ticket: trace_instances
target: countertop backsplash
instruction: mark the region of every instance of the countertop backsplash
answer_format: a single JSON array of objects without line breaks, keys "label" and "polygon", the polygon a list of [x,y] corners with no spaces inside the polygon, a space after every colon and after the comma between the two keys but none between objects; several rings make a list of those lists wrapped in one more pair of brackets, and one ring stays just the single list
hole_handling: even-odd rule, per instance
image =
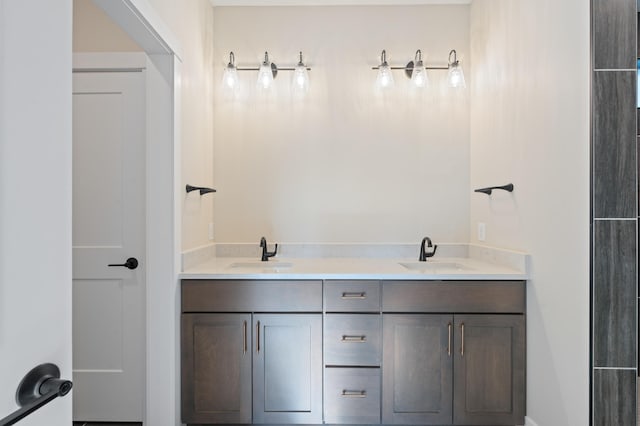
[{"label": "countertop backsplash", "polygon": [[[278,250],[277,257],[284,258],[298,258],[311,259],[315,258],[358,259],[417,259],[420,247],[420,243],[278,243]],[[505,266],[524,273],[528,272],[528,257],[526,253],[506,249],[463,243],[438,243],[437,253],[433,258],[470,258],[497,265]],[[188,270],[197,265],[215,258],[237,258],[260,259],[261,249],[257,243],[213,243],[208,245],[187,251],[182,253],[182,271]],[[268,242],[268,250],[273,252],[276,242]]]}]

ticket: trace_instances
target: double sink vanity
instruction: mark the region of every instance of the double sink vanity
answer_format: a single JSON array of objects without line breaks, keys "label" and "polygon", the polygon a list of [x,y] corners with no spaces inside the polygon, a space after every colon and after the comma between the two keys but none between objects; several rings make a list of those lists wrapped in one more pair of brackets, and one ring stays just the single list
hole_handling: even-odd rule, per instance
[{"label": "double sink vanity", "polygon": [[186,268],[181,277],[181,375],[182,421],[187,424],[324,424],[524,425],[525,405],[525,301],[526,256],[509,254],[507,264],[491,249],[470,246],[447,252],[423,262],[406,257],[350,257],[341,251],[340,257],[274,257],[265,262],[257,258],[217,256]]}]

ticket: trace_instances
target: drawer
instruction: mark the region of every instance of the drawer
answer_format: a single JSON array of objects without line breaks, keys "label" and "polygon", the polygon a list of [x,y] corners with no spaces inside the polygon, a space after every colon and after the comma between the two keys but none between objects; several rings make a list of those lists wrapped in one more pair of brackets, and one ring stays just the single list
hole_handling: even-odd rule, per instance
[{"label": "drawer", "polygon": [[384,281],[382,285],[382,312],[449,313],[524,313],[526,309],[525,288],[525,281],[437,281]]},{"label": "drawer", "polygon": [[380,424],[380,368],[325,368],[324,405],[324,423],[363,424]]},{"label": "drawer", "polygon": [[182,280],[182,312],[322,312],[322,281],[286,280]]},{"label": "drawer", "polygon": [[377,314],[327,314],[325,318],[324,337],[324,357],[326,365],[341,366],[379,366],[381,361],[381,316]]},{"label": "drawer", "polygon": [[380,281],[325,281],[324,288],[324,298],[325,310],[328,312],[379,312],[380,308]]}]

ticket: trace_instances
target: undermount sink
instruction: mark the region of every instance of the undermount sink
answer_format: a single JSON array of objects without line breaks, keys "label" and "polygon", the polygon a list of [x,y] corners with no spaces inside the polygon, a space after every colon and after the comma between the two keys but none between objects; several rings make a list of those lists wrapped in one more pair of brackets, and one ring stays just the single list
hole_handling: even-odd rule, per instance
[{"label": "undermount sink", "polygon": [[449,270],[459,271],[472,269],[460,263],[452,262],[427,261],[425,262],[399,262],[400,265],[409,270],[416,271],[426,272],[430,271]]},{"label": "undermount sink", "polygon": [[273,270],[291,268],[294,264],[290,262],[268,261],[263,262],[258,260],[259,261],[236,262],[228,266],[231,268],[238,268],[261,269],[268,269]]}]

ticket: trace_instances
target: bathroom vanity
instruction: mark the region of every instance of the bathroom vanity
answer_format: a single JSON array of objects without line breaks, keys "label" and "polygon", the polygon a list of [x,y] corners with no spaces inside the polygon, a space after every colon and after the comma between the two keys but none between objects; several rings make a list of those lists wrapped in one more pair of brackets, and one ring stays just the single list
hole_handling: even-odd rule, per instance
[{"label": "bathroom vanity", "polygon": [[280,269],[275,263],[257,271],[252,264],[233,268],[230,260],[209,269],[183,275],[181,288],[182,420],[188,424],[406,424],[437,425],[524,425],[525,405],[525,282],[523,273],[457,268],[453,262],[438,271],[419,271],[378,260],[367,268],[360,260],[333,262],[296,259]]}]

